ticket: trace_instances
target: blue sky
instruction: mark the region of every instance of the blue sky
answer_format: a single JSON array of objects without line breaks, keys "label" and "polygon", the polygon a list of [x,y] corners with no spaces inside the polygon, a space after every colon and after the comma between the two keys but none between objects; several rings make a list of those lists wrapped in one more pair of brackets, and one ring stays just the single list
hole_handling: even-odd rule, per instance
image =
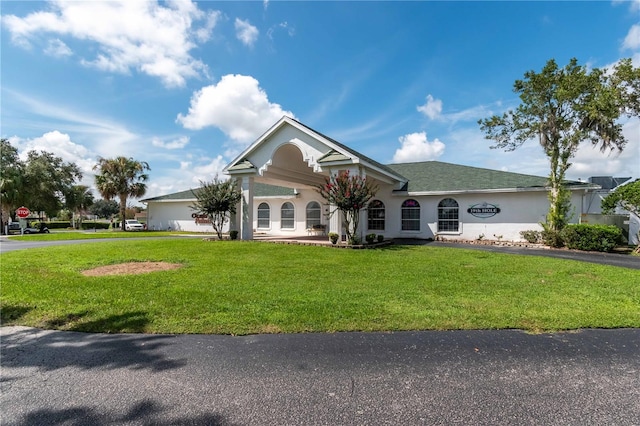
[{"label": "blue sky", "polygon": [[[45,150],[78,164],[84,172],[83,184],[93,185],[92,168],[97,158],[123,155],[148,162],[151,168],[146,198],[197,187],[200,180],[211,180],[222,168],[282,116],[286,114],[382,163],[432,160],[546,176],[549,164],[535,140],[512,152],[495,151],[480,132],[477,120],[517,107],[519,100],[511,88],[529,70],[539,71],[551,57],[563,66],[573,57],[589,67],[605,68],[628,56],[640,67],[640,1],[440,2],[325,2],[95,1],[2,1],[1,76],[1,136],[10,140],[23,154],[32,149]],[[640,177],[640,119],[623,120],[628,146],[622,153],[603,153],[586,145],[580,149],[567,176],[574,179],[605,175]]]}]

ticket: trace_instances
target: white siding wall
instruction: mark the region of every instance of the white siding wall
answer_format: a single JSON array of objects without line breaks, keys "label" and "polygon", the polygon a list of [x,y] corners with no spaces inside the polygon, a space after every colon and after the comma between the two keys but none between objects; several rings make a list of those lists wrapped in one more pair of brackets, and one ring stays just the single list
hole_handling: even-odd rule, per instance
[{"label": "white siding wall", "polygon": [[[383,234],[387,238],[406,238],[429,239],[438,236],[442,238],[473,240],[478,239],[481,234],[488,240],[497,240],[499,235],[502,240],[521,241],[520,230],[541,230],[540,223],[545,221],[549,205],[546,191],[540,191],[511,193],[469,194],[434,196],[393,196],[390,188],[381,187],[376,198],[385,203],[385,230],[368,230],[366,210],[361,213],[360,230],[362,238],[369,233]],[[276,236],[293,236],[306,235],[306,207],[309,202],[317,201],[322,207],[322,223],[328,226],[329,220],[326,216],[329,207],[316,191],[309,189],[302,189],[297,197],[267,197],[254,199],[254,217],[253,228],[259,234],[266,234]],[[197,224],[190,209],[191,201],[178,202],[149,202],[149,228],[159,230],[169,229],[192,232],[214,232],[210,224]],[[459,233],[437,233],[438,203],[445,198],[452,198],[457,201],[459,208]],[[420,202],[420,231],[401,231],[401,204],[410,197]],[[498,206],[501,211],[492,218],[478,218],[467,212],[468,207],[484,202]],[[290,229],[281,229],[281,208],[284,202],[291,202],[294,206],[294,227]],[[270,228],[257,228],[257,209],[261,202],[266,202],[270,208]],[[582,194],[576,193],[571,197],[575,212],[570,222],[577,223],[582,207]]]},{"label": "white siding wall", "polygon": [[[148,202],[148,226],[150,230],[171,230],[191,232],[215,232],[210,224],[197,224],[195,219],[191,216],[194,212],[190,207],[194,201],[173,201],[169,202]],[[224,229],[228,231],[228,223]]]},{"label": "white siding wall", "polygon": [[[289,197],[277,198],[273,197],[263,198],[254,198],[254,228],[258,234],[263,233],[276,236],[287,236],[306,235],[306,207],[310,202],[315,201],[321,205],[322,210],[321,223],[326,224],[328,230],[328,219],[325,215],[328,207],[318,193],[312,190],[304,190],[299,193],[298,197]],[[294,227],[291,229],[281,229],[281,207],[286,202],[291,202],[294,206]],[[258,212],[257,211],[259,205],[264,202],[270,206],[270,228],[258,228],[257,223]]]},{"label": "white siding wall", "polygon": [[[384,193],[390,194],[390,190],[385,191],[381,189],[376,198],[385,203],[385,230],[369,230],[367,225],[367,212],[363,210],[360,222],[360,230],[362,238],[369,233],[381,234],[388,238],[410,238],[427,239],[439,236],[443,238],[475,240],[482,234],[486,240],[495,240],[499,239],[511,241],[521,241],[520,231],[529,230],[541,230],[540,222],[544,222],[549,206],[546,191],[510,193],[478,194],[468,194],[440,196],[380,196]],[[297,198],[274,198],[254,200],[254,217],[257,217],[257,207],[262,202],[266,202],[270,205],[271,227],[266,229],[257,229],[257,231],[271,235],[302,235],[306,233],[305,213],[306,205],[312,200],[320,203],[325,211],[327,207],[317,193],[311,190],[302,190]],[[459,208],[459,233],[437,233],[438,203],[445,198],[452,198],[457,201]],[[401,231],[401,206],[404,201],[411,198],[420,202],[420,231]],[[291,201],[295,207],[295,229],[280,229],[280,208],[285,201]],[[492,218],[477,218],[466,211],[470,206],[484,202],[498,206],[501,211]],[[573,194],[572,199],[575,211],[571,219],[571,223],[577,223],[581,208],[581,194]],[[328,220],[323,215],[322,222],[328,224]],[[257,228],[257,218],[254,223]]]}]

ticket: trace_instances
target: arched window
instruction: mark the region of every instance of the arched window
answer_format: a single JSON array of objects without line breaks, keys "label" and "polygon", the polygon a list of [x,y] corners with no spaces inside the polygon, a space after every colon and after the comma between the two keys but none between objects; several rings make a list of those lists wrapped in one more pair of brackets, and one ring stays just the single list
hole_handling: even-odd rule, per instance
[{"label": "arched window", "polygon": [[369,203],[367,210],[368,212],[368,230],[385,230],[385,206],[383,202],[379,200],[374,200]]},{"label": "arched window", "polygon": [[270,228],[270,206],[264,202],[259,204],[257,211],[257,228]]},{"label": "arched window", "polygon": [[294,229],[294,205],[290,202],[285,202],[281,208],[281,229]]},{"label": "arched window", "polygon": [[402,221],[401,229],[404,231],[420,231],[420,205],[415,199],[409,199],[404,201],[401,207],[401,211]]},{"label": "arched window", "polygon": [[306,228],[309,229],[313,228],[314,225],[321,225],[321,205],[317,202],[313,201],[308,203],[306,207]]},{"label": "arched window", "polygon": [[458,232],[459,228],[459,207],[457,202],[451,198],[445,198],[438,205],[438,232]]}]

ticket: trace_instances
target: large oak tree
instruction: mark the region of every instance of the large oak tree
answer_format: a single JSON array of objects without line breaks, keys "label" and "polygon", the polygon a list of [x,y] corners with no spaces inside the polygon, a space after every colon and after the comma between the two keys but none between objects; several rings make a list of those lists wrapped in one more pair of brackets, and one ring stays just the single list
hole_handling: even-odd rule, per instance
[{"label": "large oak tree", "polygon": [[4,224],[8,219],[16,208],[20,206],[21,200],[24,169],[24,164],[19,158],[17,148],[11,145],[8,139],[1,138],[0,143],[0,207],[2,219],[0,223]]},{"label": "large oak tree", "polygon": [[603,152],[610,150],[617,151],[623,150],[627,142],[623,134],[620,117],[640,116],[640,68],[634,68],[630,59],[623,59],[610,69],[588,68],[579,64],[575,58],[561,69],[553,59],[548,61],[540,72],[530,71],[526,72],[523,80],[516,80],[513,91],[519,95],[521,102],[516,109],[478,121],[486,138],[495,142],[494,148],[501,148],[511,152],[526,142],[537,139],[550,162],[549,186],[550,207],[545,227],[553,231],[560,231],[569,220],[570,194],[564,185],[566,173],[582,141],[589,141]]},{"label": "large oak tree", "polygon": [[16,208],[24,205],[34,212],[44,212],[50,217],[56,215],[66,201],[66,197],[77,180],[81,179],[82,174],[76,164],[67,162],[51,153],[44,151],[29,151],[25,161],[20,159],[17,148],[13,147],[7,139],[1,139],[0,144],[0,202],[2,209],[2,222],[7,221],[9,217],[13,216]]}]

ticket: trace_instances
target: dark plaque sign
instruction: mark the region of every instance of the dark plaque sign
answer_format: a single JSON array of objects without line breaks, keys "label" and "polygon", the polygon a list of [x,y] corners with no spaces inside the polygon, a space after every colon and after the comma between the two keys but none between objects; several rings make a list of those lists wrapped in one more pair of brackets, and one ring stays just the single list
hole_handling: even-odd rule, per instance
[{"label": "dark plaque sign", "polygon": [[485,202],[477,204],[470,206],[467,210],[467,212],[472,215],[479,218],[487,218],[492,217],[499,213],[500,213],[501,209],[496,205]]}]

